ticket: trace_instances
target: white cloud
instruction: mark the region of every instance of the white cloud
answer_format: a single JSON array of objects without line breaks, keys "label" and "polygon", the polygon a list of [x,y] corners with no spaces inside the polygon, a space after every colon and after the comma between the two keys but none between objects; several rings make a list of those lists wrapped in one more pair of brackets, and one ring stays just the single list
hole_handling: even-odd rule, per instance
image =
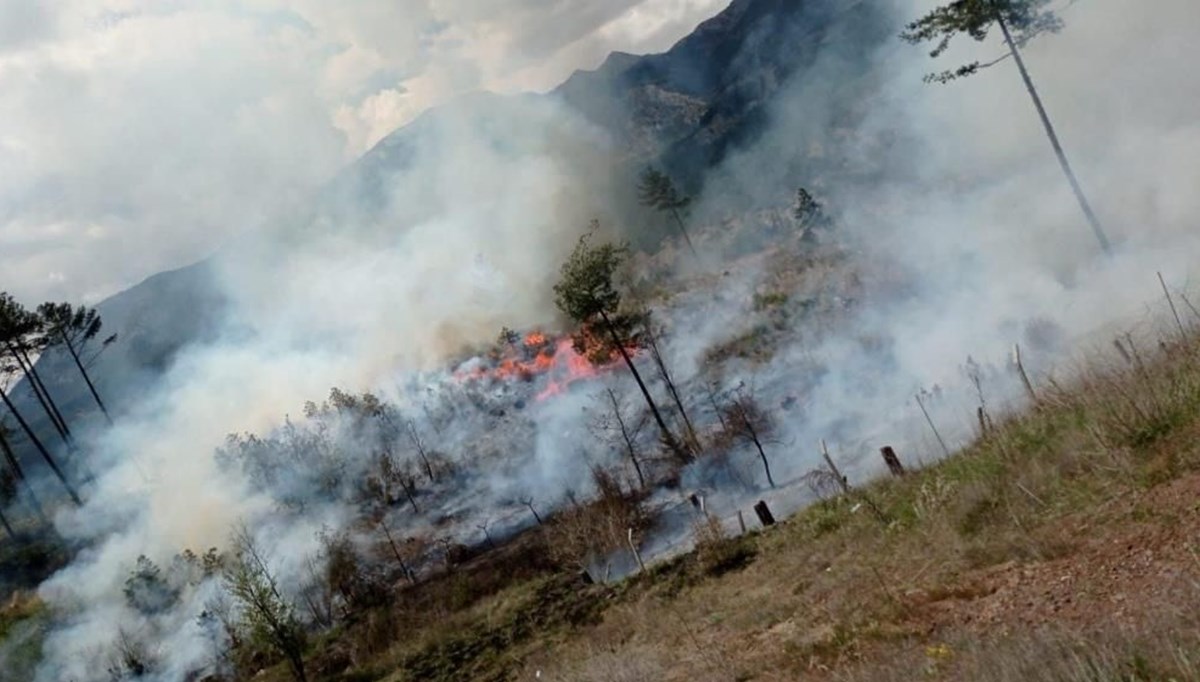
[{"label": "white cloud", "polygon": [[315,0],[63,0],[57,3],[0,0],[0,287],[31,303],[50,297],[96,301],[158,271],[199,259],[238,232],[252,229],[314,191],[336,171],[388,133],[445,99],[482,88],[503,91],[551,88],[577,68],[594,68],[610,50],[660,51],[722,6],[725,0],[513,0],[483,3],[472,0],[364,0],[346,4]]}]

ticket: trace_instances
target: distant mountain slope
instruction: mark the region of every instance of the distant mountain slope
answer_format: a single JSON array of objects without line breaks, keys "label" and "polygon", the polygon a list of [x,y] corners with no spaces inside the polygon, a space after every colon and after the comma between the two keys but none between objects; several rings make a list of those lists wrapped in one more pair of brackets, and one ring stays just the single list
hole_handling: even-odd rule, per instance
[{"label": "distant mountain slope", "polygon": [[[574,108],[612,133],[633,159],[660,158],[673,174],[698,184],[705,170],[722,161],[729,147],[753,143],[768,119],[767,106],[789,79],[812,68],[823,51],[832,46],[873,46],[890,37],[894,28],[877,5],[859,0],[737,0],[719,15],[707,21],[665,53],[640,57],[615,52],[597,71],[578,72],[554,92]],[[861,68],[866,69],[870,50],[857,50]]]},{"label": "distant mountain slope", "polygon": [[[889,38],[895,30],[877,4],[859,0],[735,0],[724,12],[707,21],[665,53],[645,56],[614,53],[595,71],[579,71],[548,95],[475,95],[429,112],[387,137],[337,177],[303,214],[306,225],[286,225],[295,232],[345,223],[347,210],[368,218],[388,207],[391,176],[411,162],[418,144],[437,144],[446,134],[441,122],[457,117],[479,127],[496,129],[497,144],[503,144],[503,126],[507,116],[520,117],[540,102],[560,102],[607,135],[614,164],[611,173],[628,194],[612,198],[615,204],[630,201],[632,174],[642,165],[655,160],[693,190],[703,182],[705,171],[725,158],[731,149],[753,143],[769,120],[770,103],[788,81],[804,74],[825,50],[839,47],[866,70],[869,47]],[[169,364],[183,346],[204,339],[220,327],[225,300],[208,264],[203,263],[157,275],[99,304],[107,333],[119,332],[121,341],[109,350],[95,370],[99,384],[117,410],[131,403]],[[71,408],[87,411],[88,398],[61,358],[50,356],[42,360],[53,391]],[[31,397],[18,387],[18,395],[32,415]]]},{"label": "distant mountain slope", "polygon": [[[103,352],[90,370],[93,380],[109,405],[118,411],[135,402],[163,373],[185,345],[214,338],[226,302],[214,284],[210,263],[206,261],[183,268],[156,274],[135,286],[104,301],[97,306],[104,324],[101,337],[118,334],[118,341]],[[64,413],[73,424],[86,426],[99,420],[93,401],[82,384],[73,362],[63,352],[49,352],[38,361],[38,370]],[[15,388],[14,395],[30,422],[43,433],[48,444],[54,444],[52,427],[23,383]]]}]

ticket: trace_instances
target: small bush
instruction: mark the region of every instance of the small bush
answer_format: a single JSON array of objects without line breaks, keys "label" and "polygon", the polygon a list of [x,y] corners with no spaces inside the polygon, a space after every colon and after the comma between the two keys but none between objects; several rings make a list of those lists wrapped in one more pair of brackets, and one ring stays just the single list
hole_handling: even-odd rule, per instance
[{"label": "small bush", "polygon": [[726,535],[718,519],[706,513],[704,518],[694,523],[694,533],[696,540],[696,557],[703,574],[714,577],[743,568],[751,563],[757,555],[757,550],[748,536],[731,538]]},{"label": "small bush", "polygon": [[554,558],[564,564],[585,567],[595,558],[627,546],[630,528],[636,533],[648,527],[650,520],[642,505],[643,493],[623,484],[608,471],[598,467],[593,470],[593,479],[597,489],[597,497],[587,504],[577,504],[555,516],[547,528],[548,543]]}]

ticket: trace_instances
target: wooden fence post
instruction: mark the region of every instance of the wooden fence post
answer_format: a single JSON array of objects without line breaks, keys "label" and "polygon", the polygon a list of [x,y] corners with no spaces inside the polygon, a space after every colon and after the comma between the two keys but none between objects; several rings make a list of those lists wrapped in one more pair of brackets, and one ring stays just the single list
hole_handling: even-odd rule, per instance
[{"label": "wooden fence post", "polygon": [[835,477],[844,494],[850,494],[850,487],[847,479],[840,471],[835,464],[830,455],[825,440],[821,438],[820,443],[823,457],[828,467]]},{"label": "wooden fence post", "polygon": [[1182,342],[1186,344],[1188,339],[1187,333],[1169,290],[1160,271],[1157,274],[1165,296],[1178,327],[1181,337]]},{"label": "wooden fence post", "polygon": [[634,541],[634,532],[633,528],[629,528],[627,538],[629,547],[639,567],[639,572],[644,572],[646,567],[640,555],[640,553]]},{"label": "wooden fence post", "polygon": [[1013,349],[1013,357],[1016,368],[1026,391],[1032,403],[1036,406],[1039,402],[1038,397],[1024,367],[1021,354],[1020,348],[1018,344],[1014,344]]},{"label": "wooden fence post", "polygon": [[946,457],[950,456],[950,450],[942,437],[923,402],[920,394],[915,394],[916,401],[941,448]]},{"label": "wooden fence post", "polygon": [[901,477],[905,475],[906,471],[894,449],[890,446],[884,446],[881,450],[881,454],[892,475],[896,477]]},{"label": "wooden fence post", "polygon": [[743,535],[747,532],[747,529],[743,514],[743,512],[739,509],[737,512],[737,516],[740,530]]},{"label": "wooden fence post", "polygon": [[774,525],[776,521],[766,502],[761,500],[754,505],[754,510],[764,528]]}]

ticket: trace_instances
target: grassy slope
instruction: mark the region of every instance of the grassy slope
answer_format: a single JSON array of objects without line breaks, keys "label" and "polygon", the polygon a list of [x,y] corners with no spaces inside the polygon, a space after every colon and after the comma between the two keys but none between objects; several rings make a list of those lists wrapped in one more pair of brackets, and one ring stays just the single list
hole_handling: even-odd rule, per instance
[{"label": "grassy slope", "polygon": [[[715,543],[615,586],[586,586],[573,574],[555,572],[537,532],[397,595],[392,605],[359,615],[313,644],[308,663],[313,680],[554,680],[628,682],[635,680],[954,679],[1005,680],[1200,680],[1200,630],[1193,616],[1200,602],[1200,446],[1200,342],[1092,362],[1069,384],[1040,384],[1040,407],[1002,421],[993,432],[957,456],[901,479],[882,480],[846,498],[834,496],[767,531]],[[1,631],[32,627],[46,616],[15,602],[0,614]],[[275,667],[259,679],[287,680],[286,670]],[[869,513],[868,499],[885,514],[886,523]]]},{"label": "grassy slope", "polygon": [[[812,679],[1157,680],[1200,678],[1200,629],[1192,616],[1200,602],[1200,555],[1191,543],[1200,541],[1200,446],[1200,344],[1170,347],[1101,368],[1094,363],[1071,385],[1042,386],[1040,408],[1010,418],[964,453],[904,478],[880,481],[847,498],[833,497],[775,527],[671,562],[618,586],[584,586],[567,577],[542,577],[513,585],[408,637],[366,666],[362,679],[417,680],[512,679],[585,680],[777,680]],[[867,512],[866,496],[886,514],[886,524]]]}]

